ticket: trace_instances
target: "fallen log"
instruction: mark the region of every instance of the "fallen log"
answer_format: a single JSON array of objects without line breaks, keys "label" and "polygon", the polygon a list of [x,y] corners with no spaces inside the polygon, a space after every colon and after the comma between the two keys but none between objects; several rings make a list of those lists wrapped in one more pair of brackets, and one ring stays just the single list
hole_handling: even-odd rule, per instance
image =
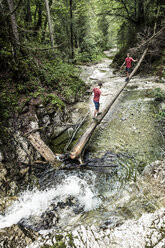
[{"label": "fallen log", "polygon": [[57,157],[52,151],[44,142],[40,137],[40,135],[36,133],[32,133],[27,137],[31,143],[34,147],[46,161],[51,162],[56,162],[54,161],[58,158]]},{"label": "fallen log", "polygon": [[102,114],[97,117],[97,123],[96,121],[92,121],[89,126],[86,130],[84,134],[81,136],[76,145],[75,145],[70,153],[70,158],[73,159],[78,159],[81,164],[82,164],[82,159],[84,150],[86,145],[93,133],[95,129],[100,123],[111,107],[115,101],[129,82],[138,69],[145,56],[147,52],[148,48],[146,49],[145,49],[139,61],[134,69],[130,75],[128,81],[123,83],[123,84],[115,95],[116,96],[113,96],[109,103],[102,112]]},{"label": "fallen log", "polygon": [[65,147],[64,151],[65,150],[66,152],[73,139],[77,133],[81,126],[82,125],[89,114],[89,111],[81,121],[79,125],[78,124],[74,132],[73,133],[72,137],[71,138]]}]

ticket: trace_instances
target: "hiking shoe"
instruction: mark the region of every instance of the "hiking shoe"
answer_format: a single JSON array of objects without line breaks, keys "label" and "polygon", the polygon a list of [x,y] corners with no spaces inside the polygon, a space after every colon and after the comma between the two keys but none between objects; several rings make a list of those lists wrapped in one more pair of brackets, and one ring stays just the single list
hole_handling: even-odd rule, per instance
[{"label": "hiking shoe", "polygon": [[92,119],[97,122],[98,121],[97,118],[93,117]]},{"label": "hiking shoe", "polygon": [[129,79],[129,78],[128,76],[125,80],[127,83]]},{"label": "hiking shoe", "polygon": [[97,113],[97,116],[102,114],[102,112],[98,112],[100,113]]}]

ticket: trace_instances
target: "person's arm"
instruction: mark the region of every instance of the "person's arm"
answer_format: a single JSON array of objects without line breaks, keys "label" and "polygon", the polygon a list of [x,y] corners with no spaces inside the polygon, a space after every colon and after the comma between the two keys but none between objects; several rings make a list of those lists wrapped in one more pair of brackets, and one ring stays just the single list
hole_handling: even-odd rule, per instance
[{"label": "person's arm", "polygon": [[137,58],[135,61],[132,57],[132,61],[135,62],[137,62]]},{"label": "person's arm", "polygon": [[120,68],[121,70],[124,65],[125,65],[126,61],[124,61]]},{"label": "person's arm", "polygon": [[101,93],[102,96],[112,95],[112,93],[107,93],[105,94]]}]

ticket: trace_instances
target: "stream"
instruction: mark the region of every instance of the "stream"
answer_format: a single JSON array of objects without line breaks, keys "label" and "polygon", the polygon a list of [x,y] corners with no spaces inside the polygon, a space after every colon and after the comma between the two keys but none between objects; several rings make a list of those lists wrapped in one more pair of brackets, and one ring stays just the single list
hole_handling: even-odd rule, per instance
[{"label": "stream", "polygon": [[[155,77],[143,77],[135,76],[122,93],[95,131],[88,145],[84,155],[84,161],[88,167],[79,168],[68,170],[59,170],[55,171],[49,164],[45,165],[45,169],[36,171],[40,187],[31,189],[27,185],[27,190],[20,193],[18,197],[11,206],[7,208],[4,215],[0,215],[0,228],[8,227],[18,223],[23,226],[27,226],[37,231],[57,229],[73,229],[77,226],[83,224],[93,224],[99,227],[109,226],[113,224],[122,223],[129,219],[141,217],[143,213],[149,213],[160,207],[159,200],[150,196],[146,197],[141,193],[136,185],[136,180],[141,174],[146,165],[162,158],[164,148],[164,143],[160,124],[156,120],[155,116],[159,109],[153,98],[153,89],[155,86]],[[81,77],[93,88],[100,79],[103,83],[103,92],[112,94],[107,96],[101,96],[101,110],[105,107],[111,97],[119,88],[124,81],[124,75],[120,76],[119,72],[115,74],[113,69],[110,67],[112,52],[106,52],[107,57],[97,64],[88,66],[82,66],[82,70]],[[84,124],[67,150],[73,149],[72,148],[87,126],[90,122],[93,114],[94,108],[91,95],[88,100],[84,102],[80,102],[75,105],[72,117],[75,123],[89,111],[89,114]],[[66,147],[68,141],[66,137],[71,136],[74,130],[70,129],[65,132],[57,138],[51,141],[51,146],[54,152],[61,153]],[[76,163],[76,162],[67,161],[68,165]]]}]

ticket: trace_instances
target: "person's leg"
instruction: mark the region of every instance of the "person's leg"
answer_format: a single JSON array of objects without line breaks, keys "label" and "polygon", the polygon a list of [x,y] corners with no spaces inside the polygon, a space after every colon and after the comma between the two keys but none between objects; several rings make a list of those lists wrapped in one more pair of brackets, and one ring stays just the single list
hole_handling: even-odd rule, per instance
[{"label": "person's leg", "polygon": [[128,79],[129,75],[129,69],[130,68],[126,67],[126,76]]},{"label": "person's leg", "polygon": [[129,76],[129,72],[127,70],[127,79]]},{"label": "person's leg", "polygon": [[94,115],[94,119],[99,111],[99,102],[94,101],[95,106]]},{"label": "person's leg", "polygon": [[95,118],[98,112],[99,111],[95,109],[94,114],[94,118]]},{"label": "person's leg", "polygon": [[125,81],[128,81],[129,80],[129,76],[130,68],[126,67],[126,77]]}]

